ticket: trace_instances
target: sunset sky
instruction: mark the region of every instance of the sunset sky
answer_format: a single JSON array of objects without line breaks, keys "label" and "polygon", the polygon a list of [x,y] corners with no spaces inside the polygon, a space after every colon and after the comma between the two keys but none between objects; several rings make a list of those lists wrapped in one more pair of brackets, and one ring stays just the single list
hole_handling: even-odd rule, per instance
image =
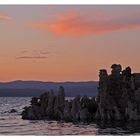
[{"label": "sunset sky", "polygon": [[140,6],[44,6],[1,6],[0,7],[0,81],[27,80],[56,81],[83,81],[98,80],[98,69],[105,68],[110,71],[110,65],[114,63],[118,63],[122,64],[123,68],[127,66],[131,66],[134,72],[140,72]]}]

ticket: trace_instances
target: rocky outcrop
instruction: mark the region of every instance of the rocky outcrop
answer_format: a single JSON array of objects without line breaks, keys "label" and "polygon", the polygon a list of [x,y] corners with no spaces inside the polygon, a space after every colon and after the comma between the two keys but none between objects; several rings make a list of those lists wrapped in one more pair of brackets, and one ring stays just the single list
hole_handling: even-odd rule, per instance
[{"label": "rocky outcrop", "polygon": [[101,69],[99,73],[99,81],[98,94],[96,98],[95,97],[91,98],[86,96],[82,96],[82,97],[79,95],[72,100],[69,100],[71,101],[65,99],[65,92],[63,87],[61,85],[59,88],[57,96],[53,93],[53,89],[51,92],[47,92],[43,94],[39,97],[33,97],[31,101],[31,106],[27,107],[25,107],[23,112],[22,113],[22,117],[23,119],[36,120],[40,119],[55,120],[60,120],[74,122],[88,122],[97,120],[108,121],[119,121],[124,120],[122,121],[140,120],[140,73],[132,73],[130,67],[128,67],[123,70],[120,64],[113,64],[111,67],[111,74],[108,74],[106,70],[105,69]]},{"label": "rocky outcrop", "polygon": [[72,100],[69,100],[71,101],[65,99],[65,92],[63,87],[61,86],[60,85],[57,96],[56,94],[55,96],[52,89],[51,92],[47,92],[43,94],[39,97],[33,97],[31,101],[31,106],[27,107],[25,107],[22,113],[22,119],[35,120],[40,120],[44,119],[51,120],[62,120],[68,122],[86,122],[93,121],[97,108],[97,104],[95,100],[95,98],[89,98],[86,96],[82,96],[82,97],[79,95]]},{"label": "rocky outcrop", "polygon": [[100,70],[99,77],[99,84],[97,100],[98,104],[98,108],[96,114],[96,119],[103,120],[110,120],[108,121],[117,120],[128,120],[126,121],[133,120],[140,120],[140,74],[138,73],[131,74],[131,68],[129,67],[123,70],[122,69],[121,65],[117,64],[114,64],[111,66],[112,70],[110,76],[105,69]]}]

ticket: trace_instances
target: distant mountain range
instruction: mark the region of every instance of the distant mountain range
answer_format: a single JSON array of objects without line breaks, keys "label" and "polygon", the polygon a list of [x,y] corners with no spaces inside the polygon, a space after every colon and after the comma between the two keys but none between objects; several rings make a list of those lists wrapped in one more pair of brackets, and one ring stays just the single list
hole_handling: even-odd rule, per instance
[{"label": "distant mountain range", "polygon": [[49,91],[49,90],[53,89],[55,94],[57,94],[57,91],[59,86],[63,86],[65,88],[66,96],[74,96],[78,94],[82,94],[81,95],[85,94],[89,96],[93,96],[97,94],[97,92],[98,82],[96,81],[77,82],[51,82],[33,81],[25,81],[17,80],[19,81],[5,82],[0,82],[0,97],[5,97],[3,96],[9,97],[7,96],[11,97],[20,96],[18,97],[31,96],[37,96],[45,92],[45,91]]}]

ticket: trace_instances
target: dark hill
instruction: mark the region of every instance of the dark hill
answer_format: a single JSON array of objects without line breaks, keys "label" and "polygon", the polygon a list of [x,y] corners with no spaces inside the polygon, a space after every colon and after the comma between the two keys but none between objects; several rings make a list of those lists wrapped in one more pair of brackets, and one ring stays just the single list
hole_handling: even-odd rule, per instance
[{"label": "dark hill", "polygon": [[39,95],[48,90],[49,90],[53,89],[55,93],[57,93],[57,89],[59,86],[63,86],[64,87],[66,92],[66,96],[74,96],[78,94],[85,94],[91,96],[95,95],[97,93],[97,89],[98,83],[97,81],[77,82],[51,82],[33,81],[13,81],[11,82],[0,82],[0,96],[17,96],[21,97],[26,96],[35,96]]}]

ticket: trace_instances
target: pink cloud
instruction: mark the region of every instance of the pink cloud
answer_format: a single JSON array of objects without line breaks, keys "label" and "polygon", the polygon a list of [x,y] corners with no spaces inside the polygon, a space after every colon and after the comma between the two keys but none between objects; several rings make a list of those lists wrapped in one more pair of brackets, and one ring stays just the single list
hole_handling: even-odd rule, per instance
[{"label": "pink cloud", "polygon": [[3,14],[0,14],[0,20],[7,20],[11,19],[11,17],[7,15]]},{"label": "pink cloud", "polygon": [[96,34],[100,33],[117,31],[122,30],[138,28],[140,27],[140,16],[132,14],[134,15],[130,16],[132,15],[127,15],[123,17],[122,16],[118,17],[108,16],[102,13],[97,13],[97,16],[93,18],[92,15],[93,14],[86,16],[82,16],[78,13],[74,12],[64,15],[60,15],[52,21],[50,21],[34,23],[31,24],[30,27],[44,30],[48,30],[58,35],[81,35]]}]

